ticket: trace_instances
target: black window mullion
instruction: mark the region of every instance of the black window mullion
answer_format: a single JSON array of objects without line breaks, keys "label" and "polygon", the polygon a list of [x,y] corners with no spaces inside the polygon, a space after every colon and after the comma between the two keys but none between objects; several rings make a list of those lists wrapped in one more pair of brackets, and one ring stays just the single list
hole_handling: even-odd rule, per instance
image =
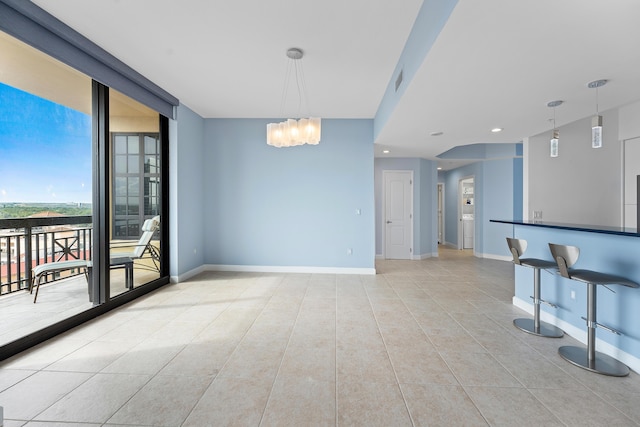
[{"label": "black window mullion", "polygon": [[109,237],[108,233],[110,221],[110,199],[109,195],[110,177],[109,159],[110,155],[109,122],[108,104],[109,100],[109,88],[94,80],[92,84],[93,148],[93,236],[92,260],[93,264],[92,273],[92,292],[95,304],[100,304],[110,301],[110,284]]}]

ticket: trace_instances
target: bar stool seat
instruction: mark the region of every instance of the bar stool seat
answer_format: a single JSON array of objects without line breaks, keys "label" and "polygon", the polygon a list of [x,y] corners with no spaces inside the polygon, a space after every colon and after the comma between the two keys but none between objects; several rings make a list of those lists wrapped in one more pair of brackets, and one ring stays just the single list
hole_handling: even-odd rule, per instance
[{"label": "bar stool seat", "polygon": [[622,334],[618,331],[597,322],[596,310],[597,296],[597,285],[620,285],[635,288],[640,287],[638,283],[620,276],[588,270],[569,268],[577,262],[580,252],[579,248],[574,246],[561,245],[549,243],[550,249],[562,276],[569,279],[582,282],[587,284],[587,317],[581,317],[587,324],[587,348],[572,346],[561,346],[558,351],[560,356],[569,362],[577,366],[590,371],[611,376],[625,376],[629,374],[629,368],[618,360],[595,350],[596,327],[600,327],[618,335]]},{"label": "bar stool seat", "polygon": [[557,268],[556,262],[532,258],[521,258],[521,255],[526,251],[527,245],[526,240],[521,239],[507,238],[508,245],[513,257],[514,264],[529,267],[534,269],[534,294],[532,297],[534,304],[534,319],[522,318],[515,319],[513,322],[516,327],[525,332],[542,337],[559,338],[563,336],[565,332],[553,325],[540,321],[540,304],[544,303],[553,307],[557,307],[555,305],[546,301],[541,299],[540,274],[541,269]]}]

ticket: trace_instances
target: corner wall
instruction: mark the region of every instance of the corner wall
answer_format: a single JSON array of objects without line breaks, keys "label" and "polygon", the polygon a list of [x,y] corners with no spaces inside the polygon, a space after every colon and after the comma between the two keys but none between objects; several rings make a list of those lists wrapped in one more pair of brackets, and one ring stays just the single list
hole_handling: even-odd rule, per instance
[{"label": "corner wall", "polygon": [[170,120],[170,219],[171,223],[170,232],[171,249],[170,274],[174,280],[186,273],[202,266],[204,262],[204,239],[202,231],[205,224],[204,218],[205,214],[203,197],[204,183],[204,163],[203,159],[204,123],[203,119],[184,105],[180,105],[177,110],[177,120]]}]

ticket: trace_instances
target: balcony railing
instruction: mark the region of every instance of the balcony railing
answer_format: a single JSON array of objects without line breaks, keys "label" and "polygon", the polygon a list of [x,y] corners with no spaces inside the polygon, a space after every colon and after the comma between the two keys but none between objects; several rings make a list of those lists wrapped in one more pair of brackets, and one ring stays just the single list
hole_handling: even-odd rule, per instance
[{"label": "balcony railing", "polygon": [[[36,266],[44,263],[76,259],[91,259],[92,235],[92,216],[70,216],[68,217],[56,217],[0,219],[0,296],[30,288],[32,277],[32,269]],[[80,274],[80,271],[71,271],[69,275]]]}]

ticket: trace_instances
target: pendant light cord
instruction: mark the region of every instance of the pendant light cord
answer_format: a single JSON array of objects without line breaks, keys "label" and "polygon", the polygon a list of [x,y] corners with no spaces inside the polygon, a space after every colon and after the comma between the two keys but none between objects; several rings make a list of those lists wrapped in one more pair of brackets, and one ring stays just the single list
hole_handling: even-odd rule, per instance
[{"label": "pendant light cord", "polygon": [[291,80],[292,72],[295,76],[295,82],[298,93],[297,116],[298,119],[302,117],[303,108],[307,115],[310,115],[306,81],[303,68],[302,58],[299,59],[290,59],[287,64],[287,66],[281,99],[280,108],[280,116],[285,118],[285,112],[286,102],[288,95],[288,91]]}]

